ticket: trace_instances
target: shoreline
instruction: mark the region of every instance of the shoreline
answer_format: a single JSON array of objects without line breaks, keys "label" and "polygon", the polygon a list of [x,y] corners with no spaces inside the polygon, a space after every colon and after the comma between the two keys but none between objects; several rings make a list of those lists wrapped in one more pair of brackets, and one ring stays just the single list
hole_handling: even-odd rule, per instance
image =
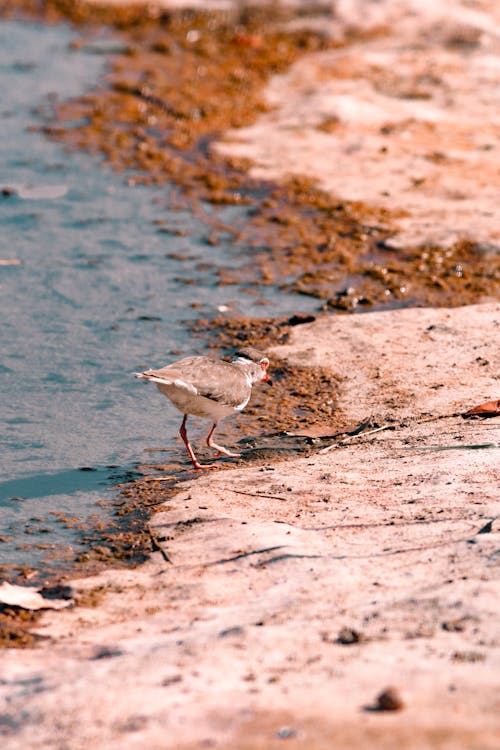
[{"label": "shoreline", "polygon": [[[337,373],[352,371],[341,387],[339,403],[348,407],[354,424],[370,416],[372,427],[351,440],[332,439],[299,458],[207,473],[183,483],[153,516],[150,527],[158,549],[138,570],[108,570],[95,577],[71,582],[79,606],[43,615],[35,631],[43,639],[37,649],[2,652],[4,683],[12,723],[21,710],[37,718],[38,747],[52,747],[56,723],[58,737],[76,750],[92,743],[104,748],[169,747],[277,748],[286,729],[290,747],[328,748],[334,740],[360,749],[371,741],[384,748],[495,748],[499,729],[494,693],[500,660],[495,623],[499,585],[494,565],[498,523],[498,419],[468,420],[459,415],[468,407],[492,394],[497,385],[497,367],[487,327],[490,322],[500,331],[500,304],[493,303],[450,310],[419,309],[322,319],[296,328],[289,344],[270,353],[288,360],[333,363]],[[30,721],[18,725],[5,739],[9,750],[29,746]],[[402,707],[393,711],[377,711],[377,696],[391,685]],[[400,345],[402,329],[413,339],[413,352]],[[16,685],[32,683],[38,687],[16,694]]]},{"label": "shoreline", "polygon": [[[336,747],[441,748],[494,750],[500,729],[494,695],[499,663],[495,616],[498,612],[498,586],[494,568],[498,521],[498,418],[466,420],[460,414],[479,403],[498,398],[498,346],[500,305],[483,292],[475,305],[450,308],[415,307],[356,316],[330,315],[289,328],[285,342],[269,350],[275,367],[291,367],[287,388],[293,388],[293,368],[324,368],[335,385],[336,410],[330,420],[323,414],[320,435],[332,437],[322,443],[313,435],[303,456],[276,461],[276,446],[250,464],[189,478],[164,497],[161,487],[148,490],[148,499],[160,503],[148,526],[155,549],[148,561],[136,569],[114,569],[70,582],[78,607],[43,614],[33,630],[41,639],[35,649],[0,651],[4,676],[0,692],[7,701],[5,747],[14,750],[33,746],[33,731],[39,748],[59,746],[113,748],[266,748],[282,747],[315,749]],[[310,143],[310,133],[287,120],[286,107],[283,121],[277,108],[235,137],[234,131],[222,139],[222,148],[260,161],[258,179],[284,178],[266,151],[273,128],[283,147],[297,153],[297,140]],[[313,64],[317,73],[319,52],[302,58],[288,75],[298,96],[312,97],[293,78]],[[380,710],[376,696],[392,685],[400,702],[393,710]],[[318,183],[324,178],[307,148],[299,155]],[[486,237],[477,237],[477,246],[497,242],[497,228]],[[440,203],[444,225],[456,215]],[[365,422],[367,428],[351,440],[344,437]],[[338,123],[331,121],[330,138],[338,138]],[[319,101],[312,128],[325,110]]]}]

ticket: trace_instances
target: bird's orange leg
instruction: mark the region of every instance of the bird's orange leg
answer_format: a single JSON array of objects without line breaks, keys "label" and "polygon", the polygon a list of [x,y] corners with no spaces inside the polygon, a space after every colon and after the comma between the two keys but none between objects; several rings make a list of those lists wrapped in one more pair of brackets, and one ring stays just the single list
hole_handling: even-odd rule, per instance
[{"label": "bird's orange leg", "polygon": [[225,448],[217,444],[213,441],[212,437],[216,429],[217,423],[214,423],[207,437],[207,445],[211,448],[216,449],[216,457],[222,454],[231,457],[240,457],[241,454],[232,452]]},{"label": "bird's orange leg", "polygon": [[188,438],[186,428],[187,414],[185,414],[180,428],[180,435],[185,445],[191,460],[195,469],[215,468],[213,464],[205,465],[199,463],[194,453]]}]

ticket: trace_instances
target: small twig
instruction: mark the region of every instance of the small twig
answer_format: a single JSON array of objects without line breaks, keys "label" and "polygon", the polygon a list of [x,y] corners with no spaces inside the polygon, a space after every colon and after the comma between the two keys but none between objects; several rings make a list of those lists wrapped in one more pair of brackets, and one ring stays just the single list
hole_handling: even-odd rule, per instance
[{"label": "small twig", "polygon": [[287,498],[280,496],[269,495],[264,493],[257,493],[238,490],[231,488],[226,488],[230,491],[239,494],[256,497],[262,499],[274,499],[282,501],[286,500]]},{"label": "small twig", "polygon": [[394,521],[370,523],[337,524],[315,527],[300,527],[305,531],[322,531],[342,529],[390,528],[403,526],[422,525],[437,523],[456,523],[463,522],[470,523],[473,527],[475,522],[483,519],[476,519],[472,517],[468,518],[449,518],[437,518],[422,519],[409,519],[401,521]]},{"label": "small twig", "polygon": [[349,435],[337,442],[323,448],[318,451],[319,454],[325,454],[334,449],[341,447],[346,443],[357,438],[372,435],[383,430],[392,429],[394,425],[387,424],[368,431],[357,432],[356,434]]},{"label": "small twig", "polygon": [[289,553],[285,553],[266,560],[261,560],[255,563],[254,567],[263,567],[273,563],[280,562],[284,560],[293,559],[325,559],[325,556],[317,554],[309,554]]},{"label": "small twig", "polygon": [[485,449],[500,448],[500,443],[486,443],[482,444],[460,444],[444,446],[409,446],[407,449],[413,450],[430,451],[464,450],[476,450]]},{"label": "small twig", "polygon": [[[354,436],[360,433],[365,431],[365,429],[371,425],[371,419],[366,419],[350,432],[343,431],[332,434],[326,435],[321,435],[317,436],[318,439],[323,440],[339,438],[342,436]],[[298,433],[290,432],[286,432],[287,435],[291,437],[306,438],[310,438],[311,436]]]},{"label": "small twig", "polygon": [[286,553],[270,558],[268,560],[259,562],[255,567],[281,561],[289,557],[304,558],[316,558],[332,560],[368,560],[374,558],[381,558],[440,548],[466,542],[472,537],[469,536],[465,537],[459,537],[429,544],[419,546],[380,551],[365,554],[313,555]]},{"label": "small twig", "polygon": [[263,554],[268,552],[272,552],[283,548],[284,545],[276,545],[271,547],[254,550],[251,550],[247,552],[242,552],[228,558],[224,558],[207,563],[204,564],[204,567],[208,567],[225,564],[259,554]]},{"label": "small twig", "polygon": [[158,481],[166,481],[174,479],[175,477],[167,475],[168,476],[145,476],[141,477],[139,481],[153,482]]},{"label": "small twig", "polygon": [[168,555],[165,551],[161,546],[156,536],[153,531],[149,528],[148,530],[151,541],[153,551],[158,551],[166,562],[171,564],[172,562]]},{"label": "small twig", "polygon": [[[327,453],[331,450],[341,447],[349,441],[356,438],[370,435],[380,431],[390,429],[394,430],[399,427],[404,423],[387,424],[367,431],[363,428],[370,423],[369,418],[351,432],[347,433],[345,437],[342,438],[335,443],[319,450],[318,453]],[[461,416],[460,412],[451,414],[438,415],[416,419],[414,424],[422,424]],[[337,435],[327,436],[323,436],[323,439],[330,437],[340,437],[343,433],[338,433]]]}]

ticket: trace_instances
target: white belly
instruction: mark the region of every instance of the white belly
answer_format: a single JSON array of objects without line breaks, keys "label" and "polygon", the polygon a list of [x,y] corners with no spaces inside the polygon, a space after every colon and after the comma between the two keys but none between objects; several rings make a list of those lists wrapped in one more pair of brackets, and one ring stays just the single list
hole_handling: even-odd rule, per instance
[{"label": "white belly", "polygon": [[180,388],[173,384],[156,383],[158,388],[174,405],[182,413],[211,419],[215,422],[240,410],[247,404],[245,403],[240,406],[235,411],[235,408],[199,395],[194,394]]}]

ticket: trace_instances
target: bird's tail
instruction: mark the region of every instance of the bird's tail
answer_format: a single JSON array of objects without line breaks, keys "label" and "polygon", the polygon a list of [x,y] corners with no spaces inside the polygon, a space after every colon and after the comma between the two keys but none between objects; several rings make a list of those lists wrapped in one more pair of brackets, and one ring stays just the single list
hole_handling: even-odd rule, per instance
[{"label": "bird's tail", "polygon": [[149,381],[165,385],[172,385],[175,381],[169,378],[160,377],[153,371],[145,371],[141,373],[132,373],[135,377]]}]

